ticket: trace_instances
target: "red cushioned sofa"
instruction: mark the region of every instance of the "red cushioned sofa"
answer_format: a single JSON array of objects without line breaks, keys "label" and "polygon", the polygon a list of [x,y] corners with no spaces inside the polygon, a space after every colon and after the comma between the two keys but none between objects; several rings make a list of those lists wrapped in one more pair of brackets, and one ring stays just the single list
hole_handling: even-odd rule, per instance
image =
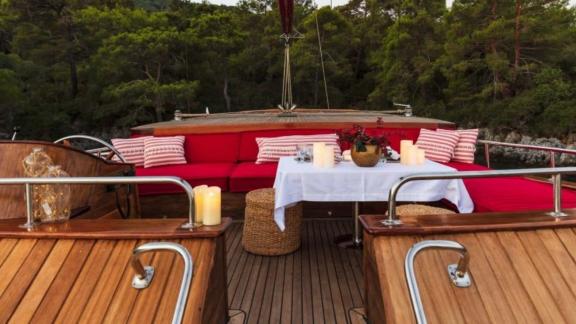
[{"label": "red cushioned sofa", "polygon": [[[193,186],[204,184],[211,186],[219,186],[224,192],[244,193],[255,189],[269,187],[273,185],[277,167],[276,163],[255,164],[258,151],[255,137],[274,137],[279,136],[334,133],[337,129],[283,129],[279,130],[266,130],[213,134],[194,134],[186,135],[185,152],[188,164],[136,169],[137,176],[177,176],[183,178]],[[474,203],[476,212],[498,212],[540,210],[551,210],[552,206],[552,185],[519,177],[507,178],[468,179],[463,180]],[[373,134],[385,134],[394,149],[399,150],[399,143],[401,139],[417,140],[420,128],[375,128],[368,131]],[[139,185],[141,195],[177,193],[182,192],[178,187],[170,185]],[[446,164],[460,171],[489,170],[481,165],[450,162]],[[572,208],[576,207],[576,192],[569,190],[563,190],[563,205]]]},{"label": "red cushioned sofa", "polygon": [[[172,165],[150,168],[137,168],[136,172],[137,176],[177,176],[183,178],[193,186],[204,184],[221,187],[223,191],[243,193],[256,189],[273,186],[277,165],[273,163],[256,164],[258,149],[255,138],[260,137],[272,137],[292,135],[305,135],[335,133],[337,129],[281,129],[279,130],[266,130],[213,134],[194,134],[186,135],[185,146],[185,153],[188,164],[182,165]],[[400,139],[411,139],[415,141],[419,134],[419,128],[375,128],[368,131],[374,134],[385,134],[389,140],[391,146],[398,151]],[[141,195],[176,193],[182,192],[178,187],[170,185],[139,185]]]}]

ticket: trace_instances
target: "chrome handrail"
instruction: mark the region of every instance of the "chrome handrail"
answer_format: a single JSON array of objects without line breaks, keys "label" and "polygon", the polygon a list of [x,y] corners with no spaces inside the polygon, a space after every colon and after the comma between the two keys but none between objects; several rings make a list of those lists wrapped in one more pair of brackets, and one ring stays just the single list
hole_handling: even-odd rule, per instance
[{"label": "chrome handrail", "polygon": [[[53,142],[56,144],[72,139],[84,139],[96,142],[102,145],[106,148],[113,152],[119,159],[122,163],[127,163],[127,162],[120,152],[114,148],[114,146],[101,139],[92,136],[84,135],[78,134],[80,135],[72,135],[61,138]],[[95,149],[100,153],[101,152],[99,149]],[[91,153],[90,151],[87,152]]]},{"label": "chrome handrail", "polygon": [[576,174],[576,167],[564,167],[560,168],[539,168],[512,170],[471,171],[436,173],[425,173],[415,174],[400,178],[397,182],[393,184],[389,192],[388,203],[388,218],[381,223],[390,226],[402,224],[396,214],[396,198],[400,188],[408,182],[420,180],[442,180],[455,179],[478,178],[505,177],[533,175],[553,175],[553,179],[554,211],[548,213],[550,216],[557,217],[567,216],[561,209],[561,196],[562,182],[561,175],[566,174]]},{"label": "chrome handrail", "polygon": [[469,255],[465,247],[458,242],[445,240],[427,240],[416,243],[412,246],[407,253],[405,260],[405,275],[408,286],[412,304],[416,319],[418,324],[426,324],[427,321],[416,278],[414,268],[414,260],[417,254],[423,250],[428,248],[451,249],[457,250],[462,256],[457,264],[452,264],[448,266],[449,276],[456,287],[465,288],[471,285],[470,277],[468,273]]},{"label": "chrome handrail", "polygon": [[160,176],[141,176],[137,177],[72,177],[50,178],[0,178],[0,185],[25,185],[26,193],[26,199],[27,223],[21,226],[29,229],[36,225],[33,220],[32,201],[32,185],[53,184],[139,184],[162,183],[170,183],[180,186],[187,194],[189,201],[188,223],[183,224],[181,227],[191,229],[196,227],[194,211],[194,196],[193,189],[188,182],[178,177]]},{"label": "chrome handrail", "polygon": [[136,289],[143,289],[149,286],[153,277],[154,269],[152,266],[143,266],[138,257],[143,253],[159,250],[164,250],[173,251],[179,254],[182,258],[184,262],[184,266],[182,282],[179,293],[172,321],[171,324],[178,324],[182,322],[193,274],[193,260],[188,250],[183,246],[179,244],[171,242],[151,242],[140,245],[133,250],[133,254],[131,262],[132,267],[137,273],[133,279],[132,286]]},{"label": "chrome handrail", "polygon": [[478,143],[484,145],[484,153],[487,167],[490,167],[490,146],[500,146],[532,150],[542,151],[550,153],[550,167],[555,167],[556,165],[555,153],[566,154],[571,154],[576,155],[576,150],[562,148],[542,146],[526,144],[512,143],[502,142],[487,140],[478,140]]}]

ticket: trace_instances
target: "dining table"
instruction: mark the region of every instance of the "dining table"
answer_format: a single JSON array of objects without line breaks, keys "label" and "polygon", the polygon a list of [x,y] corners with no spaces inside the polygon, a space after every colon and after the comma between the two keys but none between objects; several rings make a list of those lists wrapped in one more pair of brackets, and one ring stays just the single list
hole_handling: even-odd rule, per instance
[{"label": "dining table", "polygon": [[[285,228],[284,212],[286,208],[302,201],[325,202],[355,202],[354,222],[355,226],[351,244],[355,246],[361,245],[361,240],[358,214],[360,202],[387,202],[390,188],[403,177],[421,173],[436,173],[455,172],[455,168],[429,160],[419,165],[407,165],[396,162],[380,162],[374,167],[358,167],[351,161],[342,161],[329,168],[316,167],[312,163],[298,161],[293,157],[282,157],[279,162],[274,184],[275,194],[275,201],[274,220],[282,232]],[[462,180],[458,179],[414,181],[403,186],[398,193],[396,201],[405,202],[435,202],[445,199],[454,205],[460,213],[471,213],[474,209],[474,205]]]}]

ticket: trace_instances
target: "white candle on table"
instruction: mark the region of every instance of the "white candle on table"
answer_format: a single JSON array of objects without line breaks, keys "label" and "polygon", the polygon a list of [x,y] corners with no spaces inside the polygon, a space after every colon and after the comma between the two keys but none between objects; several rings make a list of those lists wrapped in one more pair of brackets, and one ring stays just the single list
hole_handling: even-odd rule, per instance
[{"label": "white candle on table", "polygon": [[203,194],[203,200],[202,204],[203,210],[203,225],[217,225],[221,223],[221,189],[218,187],[208,187]]},{"label": "white candle on table", "polygon": [[418,165],[418,150],[419,150],[417,146],[410,146],[407,152],[406,159],[406,165]]},{"label": "white candle on table", "polygon": [[313,165],[316,167],[323,167],[324,163],[324,158],[326,145],[327,144],[318,142],[319,143],[313,143]]},{"label": "white candle on table", "polygon": [[420,165],[424,164],[425,162],[425,151],[423,149],[419,149],[419,147],[416,151],[417,157],[417,164]]},{"label": "white candle on table", "polygon": [[206,185],[201,185],[193,188],[194,195],[195,213],[195,219],[196,223],[202,223],[203,221],[203,205],[204,199],[203,197],[208,186]]},{"label": "white candle on table", "polygon": [[401,140],[400,145],[400,158],[401,164],[407,164],[408,162],[408,160],[407,160],[410,147],[413,146],[413,141],[411,140]]},{"label": "white candle on table", "polygon": [[335,158],[334,149],[332,146],[326,146],[323,153],[324,153],[323,160],[323,167],[329,168],[333,168],[335,164],[335,161],[334,156]]}]

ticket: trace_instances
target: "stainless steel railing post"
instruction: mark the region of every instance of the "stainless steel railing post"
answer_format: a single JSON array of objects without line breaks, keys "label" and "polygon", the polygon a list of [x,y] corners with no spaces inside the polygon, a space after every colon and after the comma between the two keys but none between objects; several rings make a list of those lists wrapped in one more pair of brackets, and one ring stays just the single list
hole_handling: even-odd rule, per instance
[{"label": "stainless steel railing post", "polygon": [[555,174],[552,176],[553,184],[554,206],[554,211],[547,213],[551,216],[556,217],[563,217],[568,215],[562,211],[562,175],[560,174]]},{"label": "stainless steel railing post", "polygon": [[26,213],[27,221],[25,224],[20,225],[20,227],[24,228],[29,229],[33,228],[35,225],[33,217],[33,199],[32,201],[33,190],[32,186],[29,184],[25,184],[26,209]]}]

